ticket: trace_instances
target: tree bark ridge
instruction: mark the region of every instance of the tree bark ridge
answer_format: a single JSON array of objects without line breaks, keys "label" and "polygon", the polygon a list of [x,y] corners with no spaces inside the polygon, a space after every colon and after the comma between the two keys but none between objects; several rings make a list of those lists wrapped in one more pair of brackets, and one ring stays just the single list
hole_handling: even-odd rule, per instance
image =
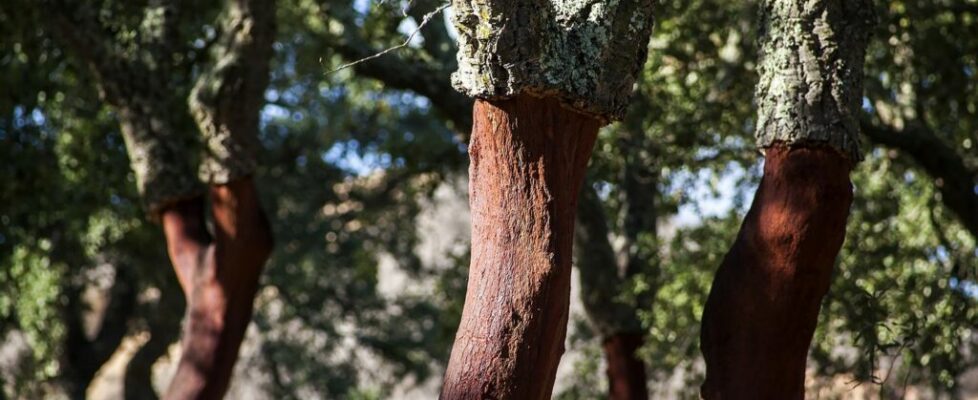
[{"label": "tree bark ridge", "polygon": [[454,22],[458,35],[458,69],[452,77],[454,87],[468,96],[485,99],[501,99],[523,94],[559,99],[564,105],[606,121],[621,119],[633,91],[633,84],[647,57],[647,44],[652,30],[654,2],[650,0],[623,0],[611,2],[591,2],[572,0],[543,0],[527,1],[505,0],[454,0]]},{"label": "tree bark ridge", "polygon": [[874,19],[872,1],[865,0],[764,0],[761,11],[761,33],[758,69],[760,77],[757,87],[758,118],[756,132],[758,147],[765,148],[776,143],[829,145],[856,161],[860,160],[858,115],[863,96],[862,87],[862,74],[869,29]]}]

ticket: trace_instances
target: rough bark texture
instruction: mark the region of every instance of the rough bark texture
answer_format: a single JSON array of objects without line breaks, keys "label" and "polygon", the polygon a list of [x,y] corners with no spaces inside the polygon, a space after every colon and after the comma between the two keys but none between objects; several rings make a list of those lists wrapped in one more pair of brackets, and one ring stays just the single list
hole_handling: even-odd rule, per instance
[{"label": "rough bark texture", "polygon": [[200,165],[201,180],[212,184],[224,184],[252,174],[256,164],[254,153],[257,143],[260,109],[265,104],[264,93],[269,81],[269,65],[275,33],[275,0],[229,0],[223,22],[223,35],[213,52],[215,59],[208,70],[198,79],[189,99],[190,108],[199,126],[205,142],[205,156]]},{"label": "rough bark texture", "polygon": [[862,101],[862,69],[869,30],[874,17],[871,0],[765,0],[761,12],[761,35],[759,69],[760,77],[757,88],[758,119],[756,133],[758,145],[763,148],[778,142],[790,144],[827,143],[854,160],[860,160],[858,111]]},{"label": "rough bark texture", "polygon": [[214,232],[214,238],[207,232],[203,198],[181,201],[163,211],[162,220],[170,257],[188,302],[187,319],[182,343],[183,353],[172,381],[164,397],[168,399],[220,399],[227,390],[239,348],[251,316],[261,270],[270,253],[272,246],[271,230],[258,202],[257,194],[250,179],[246,178],[226,185],[212,186],[210,193]]},{"label": "rough bark texture", "polygon": [[176,10],[172,4],[148,6],[137,36],[122,38],[100,22],[98,5],[60,0],[46,0],[43,4],[52,11],[43,15],[50,17],[50,29],[67,50],[75,55],[94,77],[102,98],[116,110],[139,192],[150,213],[155,215],[162,207],[171,202],[200,195],[205,190],[195,177],[193,164],[199,147],[199,140],[175,79],[163,79],[173,75],[175,70],[170,52],[174,46]]},{"label": "rough bark texture", "polygon": [[652,25],[652,0],[585,1],[575,0],[456,0],[454,17],[458,35],[458,70],[453,76],[453,85],[461,92],[477,99],[470,155],[470,200],[473,213],[472,259],[465,305],[441,396],[446,399],[491,398],[549,399],[563,345],[568,311],[569,275],[577,196],[598,127],[612,120],[621,118],[647,54],[647,45]]},{"label": "rough bark texture", "polygon": [[717,272],[704,312],[701,344],[707,367],[707,378],[701,390],[705,399],[803,399],[805,364],[821,301],[828,289],[835,259],[844,239],[845,225],[852,199],[852,189],[849,177],[851,162],[836,150],[827,146],[790,148],[781,144],[767,149],[764,176],[736,240]]},{"label": "rough bark texture", "polygon": [[257,141],[259,112],[263,103],[274,34],[274,0],[230,0],[224,14],[223,33],[219,46],[214,50],[215,62],[198,80],[190,96],[190,107],[204,137],[207,151],[200,168],[201,178],[211,184],[209,193],[214,229],[213,241],[206,230],[201,198],[182,201],[164,212],[164,229],[167,237],[169,252],[188,303],[188,316],[182,343],[183,353],[176,373],[165,395],[166,399],[221,398],[227,390],[240,345],[252,315],[253,303],[262,269],[272,247],[272,234],[250,176],[255,166],[253,151]]},{"label": "rough bark texture", "polygon": [[498,99],[526,93],[541,97],[557,97],[567,106],[606,121],[620,119],[623,115],[637,75],[646,59],[648,42],[653,23],[653,0],[586,1],[582,0],[454,0],[453,4],[459,46],[458,57],[459,70],[453,75],[453,85],[460,91],[475,98]]},{"label": "rough bark texture", "polygon": [[609,400],[644,400],[648,398],[646,382],[645,366],[643,362],[635,356],[636,351],[642,346],[645,336],[641,333],[619,333],[608,337],[603,343],[603,349],[606,356],[607,368],[607,375],[609,383]]},{"label": "rough bark texture", "polygon": [[871,1],[813,0],[767,0],[763,3],[760,78],[757,94],[758,112],[757,143],[767,151],[763,178],[737,238],[717,272],[703,315],[701,346],[707,366],[707,378],[701,390],[705,399],[803,399],[806,360],[821,301],[828,289],[834,262],[843,241],[853,190],[848,176],[853,163],[861,159],[858,146],[858,115],[862,97],[861,74],[872,11]]},{"label": "rough bark texture", "polygon": [[510,100],[476,102],[470,156],[470,203],[472,211],[472,256],[465,306],[446,374],[442,399],[545,399],[550,397],[557,366],[564,347],[570,284],[571,253],[578,191],[601,121],[563,108],[556,99],[541,99],[523,95]]},{"label": "rough bark texture", "polygon": [[[165,398],[174,399],[220,398],[225,393],[245,330],[251,318],[253,299],[263,266],[271,250],[272,233],[258,200],[251,176],[255,166],[253,153],[259,127],[259,112],[264,100],[274,36],[275,1],[271,0],[228,0],[221,16],[221,34],[212,50],[213,60],[202,72],[190,94],[189,111],[186,96],[190,76],[186,69],[174,68],[178,2],[147,6],[136,35],[122,35],[100,23],[100,6],[60,0],[47,0],[52,7],[52,27],[62,42],[92,71],[104,99],[116,109],[139,189],[153,216],[161,216],[170,256],[189,308],[182,344],[184,352]],[[127,384],[146,377],[154,360],[162,354],[172,337],[155,335],[134,358],[132,368],[127,371]],[[204,209],[209,196],[214,237],[208,232]],[[127,395],[150,397],[152,392],[127,386]],[[200,160],[199,177],[193,171],[194,162]],[[201,179],[211,185],[209,194],[205,193]],[[198,126],[193,127],[191,112]]]}]

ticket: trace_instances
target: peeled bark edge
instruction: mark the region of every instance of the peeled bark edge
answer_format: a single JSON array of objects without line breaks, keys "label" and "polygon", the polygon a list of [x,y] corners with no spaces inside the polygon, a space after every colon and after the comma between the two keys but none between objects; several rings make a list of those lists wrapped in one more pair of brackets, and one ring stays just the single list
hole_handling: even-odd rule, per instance
[{"label": "peeled bark edge", "polygon": [[540,0],[528,1],[506,0],[454,0],[454,24],[458,33],[458,70],[452,76],[453,86],[462,93],[472,97],[488,100],[500,100],[522,94],[558,98],[563,106],[595,117],[605,123],[623,118],[637,76],[646,60],[653,21],[653,0]]},{"label": "peeled bark edge", "polygon": [[875,17],[872,0],[766,0],[761,10],[761,24],[760,51],[758,68],[760,77],[756,93],[758,120],[755,134],[758,147],[767,148],[778,142],[791,146],[827,144],[856,163],[862,159],[859,142],[859,123],[858,118],[863,97],[862,86],[865,51]]}]

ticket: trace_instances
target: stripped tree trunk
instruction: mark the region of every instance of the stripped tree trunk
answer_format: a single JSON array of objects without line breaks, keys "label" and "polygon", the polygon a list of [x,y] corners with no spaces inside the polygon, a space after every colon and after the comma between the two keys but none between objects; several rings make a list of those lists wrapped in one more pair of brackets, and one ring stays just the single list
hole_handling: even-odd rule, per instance
[{"label": "stripped tree trunk", "polygon": [[472,260],[465,307],[448,371],[443,398],[548,398],[563,348],[568,309],[574,216],[578,191],[600,123],[596,119],[562,108],[557,101],[526,96],[497,102],[477,101],[475,108],[475,120],[470,148],[470,202],[472,209]]},{"label": "stripped tree trunk", "polygon": [[821,301],[828,289],[835,259],[843,242],[852,194],[849,172],[859,156],[857,117],[862,98],[861,73],[872,13],[870,1],[816,0],[766,0],[763,5],[757,137],[759,146],[765,150],[766,160],[762,181],[737,238],[717,272],[703,316],[702,349],[707,364],[707,378],[701,390],[705,399],[803,399],[805,364]]},{"label": "stripped tree trunk", "polygon": [[168,251],[188,301],[187,323],[182,343],[183,352],[177,370],[164,397],[168,399],[213,399],[223,397],[228,387],[240,344],[251,318],[254,297],[262,268],[272,248],[271,230],[258,202],[257,194],[249,177],[228,184],[211,187],[210,196],[215,235],[211,236],[207,231],[203,198],[182,201],[165,209],[162,215],[163,224],[168,243]]},{"label": "stripped tree trunk", "polygon": [[[239,347],[252,314],[253,302],[261,271],[272,249],[272,232],[259,203],[253,180],[259,116],[267,84],[274,32],[275,0],[227,0],[222,17],[220,35],[214,46],[212,63],[204,68],[186,104],[186,90],[179,82],[190,78],[173,75],[190,69],[174,68],[173,48],[177,47],[179,3],[149,4],[140,27],[138,52],[117,43],[127,40],[101,24],[99,6],[61,0],[50,0],[52,29],[60,41],[87,66],[95,77],[103,98],[116,109],[140,193],[153,219],[161,219],[170,257],[187,302],[187,319],[182,340],[183,353],[165,399],[209,399],[222,397],[227,390]],[[166,337],[146,344],[145,363],[155,359],[167,344]],[[142,364],[126,377],[146,376],[150,365]],[[205,211],[209,201],[214,232],[208,231]],[[194,173],[193,161],[200,159],[199,173]],[[138,388],[127,388],[127,394],[138,395]],[[191,113],[198,124],[195,130],[190,119]]]},{"label": "stripped tree trunk", "polygon": [[455,0],[455,24],[459,34],[459,71],[452,76],[456,90],[477,98],[470,154],[470,203],[472,210],[472,256],[466,300],[441,395],[443,399],[479,399],[490,398],[549,399],[559,360],[562,354],[568,311],[571,257],[577,197],[598,128],[610,120],[621,118],[637,74],[646,59],[646,43],[651,31],[651,0],[587,3],[558,0],[529,2],[510,0],[471,1]]},{"label": "stripped tree trunk", "polygon": [[200,167],[201,179],[210,184],[210,206],[214,231],[212,238],[205,228],[203,198],[182,200],[163,210],[163,221],[170,255],[188,303],[187,321],[182,343],[183,353],[174,377],[164,397],[171,400],[221,398],[227,390],[240,345],[252,316],[253,303],[262,269],[272,250],[272,232],[258,199],[258,195],[251,176],[255,167],[255,150],[259,126],[259,115],[269,77],[269,65],[274,37],[275,4],[273,0],[229,0],[224,14],[223,36],[214,53],[214,64],[200,76],[190,96],[189,105],[205,140],[205,156]]}]

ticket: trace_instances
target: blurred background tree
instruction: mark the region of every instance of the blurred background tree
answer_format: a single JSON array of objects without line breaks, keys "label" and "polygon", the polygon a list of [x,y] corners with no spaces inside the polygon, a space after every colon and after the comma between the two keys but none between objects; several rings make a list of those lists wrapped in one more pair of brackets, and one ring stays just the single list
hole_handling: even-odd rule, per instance
[{"label": "blurred background tree", "polygon": [[[259,185],[269,189],[264,204],[275,225],[277,247],[265,273],[231,395],[244,393],[263,398],[427,398],[436,393],[464,299],[467,236],[464,171],[471,102],[450,89],[448,78],[454,67],[453,32],[439,12],[403,48],[338,71],[333,69],[403,43],[427,15],[442,5],[434,1],[390,2],[315,0],[280,0],[279,32],[262,121]],[[925,399],[975,396],[976,353],[978,246],[974,219],[978,209],[978,59],[978,4],[968,0],[914,1],[879,3],[877,29],[867,58],[863,123],[867,158],[853,174],[856,193],[847,239],[828,298],[824,303],[810,359],[809,394],[844,398],[862,390],[882,399],[917,394]],[[122,360],[126,396],[146,399],[165,386],[184,305],[163,250],[159,230],[144,218],[115,116],[100,100],[95,89],[39,23],[42,11],[28,1],[0,2],[0,339],[0,398],[68,397],[74,388],[110,378],[96,373],[114,357]],[[590,187],[599,201],[621,281],[614,301],[633,307],[645,342],[637,354],[646,364],[650,398],[695,397],[703,374],[698,346],[699,320],[713,273],[738,228],[760,171],[752,140],[755,43],[754,2],[662,0],[648,62],[627,120],[602,130],[589,172]],[[556,398],[602,398],[607,391],[601,332],[580,306],[573,313]],[[189,45],[172,55],[195,74],[217,27],[208,25],[219,8],[201,3],[183,31]],[[642,176],[647,191],[637,204],[627,177]],[[125,2],[136,19],[147,2]]]}]

